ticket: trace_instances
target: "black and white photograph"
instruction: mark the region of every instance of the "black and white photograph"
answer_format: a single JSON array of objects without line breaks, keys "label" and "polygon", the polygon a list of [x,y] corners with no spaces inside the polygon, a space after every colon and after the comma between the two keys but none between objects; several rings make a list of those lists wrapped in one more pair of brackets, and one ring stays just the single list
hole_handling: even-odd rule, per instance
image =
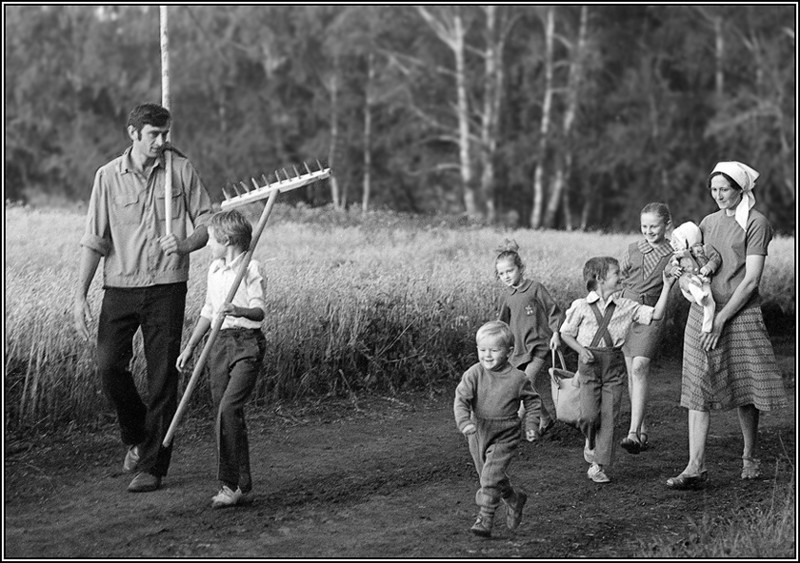
[{"label": "black and white photograph", "polygon": [[565,560],[796,559],[797,3],[421,4],[4,3],[4,297],[3,560]]}]

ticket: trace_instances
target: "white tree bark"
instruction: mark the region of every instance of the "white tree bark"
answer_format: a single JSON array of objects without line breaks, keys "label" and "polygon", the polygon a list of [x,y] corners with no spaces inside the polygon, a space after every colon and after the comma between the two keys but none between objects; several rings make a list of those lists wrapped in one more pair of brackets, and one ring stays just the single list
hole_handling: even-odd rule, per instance
[{"label": "white tree bark", "polygon": [[418,12],[439,38],[452,50],[455,60],[458,136],[459,168],[461,177],[463,193],[463,200],[466,213],[471,216],[479,216],[473,179],[473,165],[471,160],[470,139],[469,108],[466,83],[465,44],[465,30],[459,6],[452,6],[452,10],[447,13],[440,13],[438,18],[425,7],[417,7]]},{"label": "white tree bark", "polygon": [[[559,205],[566,205],[566,183],[570,175],[573,157],[571,139],[573,126],[580,100],[580,88],[583,76],[583,64],[586,47],[588,22],[588,7],[584,5],[581,9],[581,13],[577,39],[573,45],[566,94],[566,106],[562,126],[564,142],[562,151],[563,157],[559,159],[545,215],[543,227],[551,228],[554,224]],[[569,211],[565,206],[565,213],[569,215]]]},{"label": "white tree bark", "polygon": [[554,7],[550,6],[546,10],[545,23],[545,87],[540,128],[539,148],[537,162],[533,180],[533,205],[530,218],[531,228],[536,229],[541,227],[542,212],[544,197],[544,164],[547,154],[553,92],[553,47],[555,23]]},{"label": "white tree bark", "polygon": [[375,76],[374,59],[374,54],[370,52],[367,57],[367,77],[364,114],[364,142],[363,165],[364,170],[363,174],[362,213],[368,212],[371,187],[371,139],[372,109],[374,102],[374,80]]}]

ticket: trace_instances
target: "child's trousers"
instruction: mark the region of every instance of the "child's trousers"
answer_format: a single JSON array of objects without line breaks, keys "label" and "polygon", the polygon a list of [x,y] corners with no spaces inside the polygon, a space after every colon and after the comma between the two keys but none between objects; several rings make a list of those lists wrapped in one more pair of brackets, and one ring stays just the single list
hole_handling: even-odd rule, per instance
[{"label": "child's trousers", "polygon": [[259,329],[222,329],[209,354],[210,386],[214,408],[216,414],[215,429],[218,457],[218,479],[223,482],[237,485],[246,494],[252,489],[247,431],[244,414],[244,406],[254,388],[266,348],[265,337]]},{"label": "child's trousers", "polygon": [[507,419],[474,419],[478,432],[467,436],[470,452],[480,479],[481,487],[476,494],[476,504],[480,507],[482,512],[493,513],[502,500],[513,497],[515,493],[506,471],[514,456],[521,438],[519,418],[515,416]]},{"label": "child's trousers", "polygon": [[590,447],[594,445],[594,461],[599,465],[606,467],[611,465],[616,445],[616,427],[619,422],[623,389],[626,376],[626,367],[623,352],[618,348],[597,348],[587,347],[595,357],[594,362],[587,364],[580,361],[578,367],[580,386],[580,396],[581,418],[579,422],[579,428],[588,439]]}]

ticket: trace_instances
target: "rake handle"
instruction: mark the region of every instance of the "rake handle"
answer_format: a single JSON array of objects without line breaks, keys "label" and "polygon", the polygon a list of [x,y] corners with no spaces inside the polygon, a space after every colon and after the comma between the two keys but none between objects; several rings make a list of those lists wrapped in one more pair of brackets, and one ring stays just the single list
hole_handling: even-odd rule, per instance
[{"label": "rake handle", "polygon": [[[218,335],[224,320],[224,315],[216,315],[212,329],[194,369],[183,395],[162,443],[163,447],[168,447],[171,443],[179,423],[188,405],[189,399],[203,370],[212,346]],[[278,191],[274,191],[270,195],[253,234],[250,246],[241,264],[227,296],[226,304],[232,301],[245,274],[259,239],[266,225],[269,216],[279,193]]]}]

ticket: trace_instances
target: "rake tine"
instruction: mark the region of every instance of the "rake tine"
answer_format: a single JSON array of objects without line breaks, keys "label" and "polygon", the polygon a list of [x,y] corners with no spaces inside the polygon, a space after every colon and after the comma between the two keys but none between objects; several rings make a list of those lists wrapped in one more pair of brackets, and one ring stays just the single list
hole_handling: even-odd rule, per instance
[{"label": "rake tine", "polygon": [[283,181],[280,177],[277,170],[275,172],[275,176],[278,183],[279,183]]},{"label": "rake tine", "polygon": [[240,185],[241,185],[245,193],[249,193],[250,190],[248,186],[242,181],[240,181]]},{"label": "rake tine", "polygon": [[224,186],[223,186],[222,190],[225,200],[228,200],[232,198],[226,190]]},{"label": "rake tine", "polygon": [[300,175],[296,166],[294,165],[292,165],[296,176],[298,179],[300,176]]},{"label": "rake tine", "polygon": [[323,168],[319,160],[317,158],[316,161],[320,171],[323,171]]},{"label": "rake tine", "polygon": [[265,186],[269,185],[268,177],[264,174],[262,172],[262,176],[261,177],[263,181]]},{"label": "rake tine", "polygon": [[291,179],[290,178],[288,174],[285,169],[286,168],[282,168],[282,170],[287,181]]},{"label": "rake tine", "polygon": [[256,190],[260,188],[259,187],[257,182],[254,177],[253,179],[251,176],[251,181],[253,185]]},{"label": "rake tine", "polygon": [[306,170],[308,175],[311,175],[311,172],[306,162],[304,160],[303,164]]},{"label": "rake tine", "polygon": [[232,186],[237,196],[241,196],[242,195],[237,186],[235,182],[232,182]]}]

